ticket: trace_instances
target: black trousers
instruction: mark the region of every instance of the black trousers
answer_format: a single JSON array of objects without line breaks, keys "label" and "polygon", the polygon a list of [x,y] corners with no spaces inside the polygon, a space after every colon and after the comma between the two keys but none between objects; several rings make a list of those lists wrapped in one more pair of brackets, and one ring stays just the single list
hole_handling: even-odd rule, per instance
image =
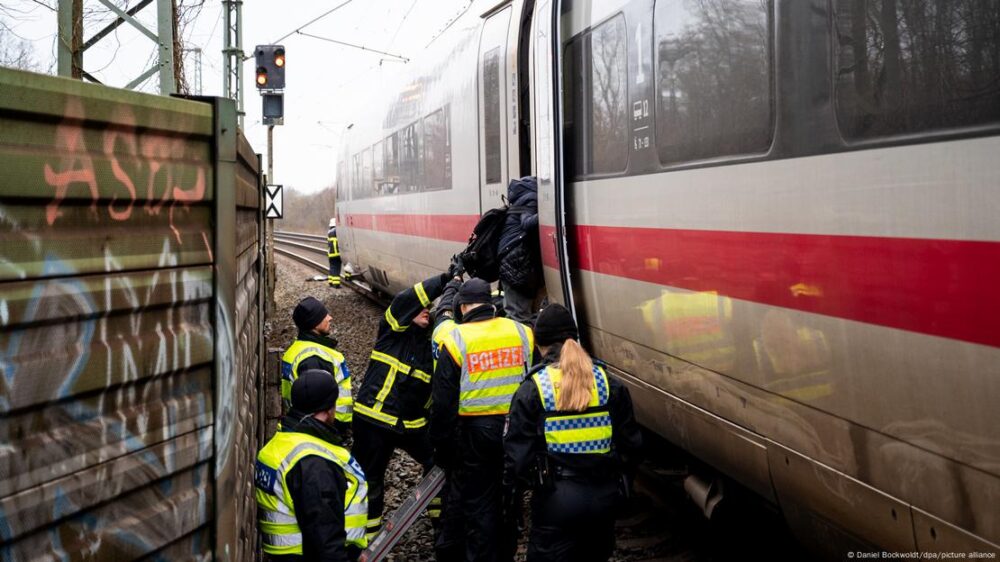
[{"label": "black trousers", "polygon": [[370,538],[381,529],[384,504],[384,485],[385,473],[393,453],[397,448],[401,449],[422,466],[425,473],[433,466],[433,451],[426,430],[401,433],[395,432],[368,420],[362,415],[356,414],[353,419],[353,441],[352,454],[363,469],[368,486],[368,516],[369,522],[367,531]]},{"label": "black trousers", "polygon": [[461,445],[460,492],[466,529],[465,542],[466,551],[465,560],[471,562],[496,562],[508,558],[504,540],[504,530],[502,514],[503,436],[504,417],[500,416],[462,419]]},{"label": "black trousers", "polygon": [[617,481],[611,477],[599,480],[589,481],[569,479],[557,479],[551,490],[534,492],[532,502],[532,523],[526,562],[606,562],[613,553],[615,544],[614,535],[615,508],[619,494]]},{"label": "black trousers", "polygon": [[335,257],[329,257],[328,285],[333,286],[339,286],[341,283],[341,267],[342,263],[340,255]]}]

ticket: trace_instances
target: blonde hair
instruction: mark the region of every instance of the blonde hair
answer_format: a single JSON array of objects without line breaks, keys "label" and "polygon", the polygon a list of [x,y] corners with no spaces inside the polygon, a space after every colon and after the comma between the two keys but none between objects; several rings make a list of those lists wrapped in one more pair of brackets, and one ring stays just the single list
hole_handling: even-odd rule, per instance
[{"label": "blonde hair", "polygon": [[561,351],[559,365],[562,375],[556,406],[558,410],[581,412],[587,408],[592,397],[592,390],[594,383],[593,362],[589,355],[575,339],[567,339],[564,343]]}]

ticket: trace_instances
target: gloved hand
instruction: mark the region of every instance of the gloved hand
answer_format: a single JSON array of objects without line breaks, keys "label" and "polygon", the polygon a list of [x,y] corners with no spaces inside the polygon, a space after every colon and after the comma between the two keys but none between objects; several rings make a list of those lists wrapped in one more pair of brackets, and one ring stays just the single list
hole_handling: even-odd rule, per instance
[{"label": "gloved hand", "polygon": [[465,271],[465,267],[459,254],[456,254],[452,256],[451,262],[447,271],[448,276],[452,278],[456,277],[461,278]]}]

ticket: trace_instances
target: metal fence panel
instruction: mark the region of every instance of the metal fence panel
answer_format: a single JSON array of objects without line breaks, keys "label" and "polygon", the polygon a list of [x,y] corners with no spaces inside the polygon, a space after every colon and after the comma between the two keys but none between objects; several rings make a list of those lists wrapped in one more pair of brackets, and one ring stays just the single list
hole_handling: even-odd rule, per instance
[{"label": "metal fence panel", "polygon": [[[257,394],[261,340],[258,311],[259,200],[247,187],[260,170],[256,160],[240,162],[235,152],[253,152],[237,134],[235,112],[229,99],[207,103],[147,95],[0,68],[0,312],[0,560],[83,559],[240,559],[254,543],[253,511],[245,499],[252,488],[247,469],[239,470],[256,448]],[[239,528],[246,541],[226,535],[226,528]]]}]

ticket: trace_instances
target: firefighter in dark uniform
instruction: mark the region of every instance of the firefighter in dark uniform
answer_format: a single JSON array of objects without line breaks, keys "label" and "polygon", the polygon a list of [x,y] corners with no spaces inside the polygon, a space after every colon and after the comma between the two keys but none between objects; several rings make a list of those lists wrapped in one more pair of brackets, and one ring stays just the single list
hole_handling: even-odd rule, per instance
[{"label": "firefighter in dark uniform", "polygon": [[329,222],[329,228],[327,237],[328,243],[328,256],[329,262],[328,285],[339,289],[341,286],[341,260],[336,230],[336,218],[331,218]]},{"label": "firefighter in dark uniform", "polygon": [[523,379],[532,360],[534,343],[531,329],[507,318],[496,318],[488,282],[475,278],[463,283],[457,297],[462,319],[453,330],[443,337],[432,382],[433,387],[430,434],[435,450],[435,461],[456,475],[459,485],[465,526],[465,559],[479,561],[499,560],[508,557],[502,550],[502,523],[503,428],[513,395]]},{"label": "firefighter in dark uniform", "polygon": [[[381,530],[385,471],[395,448],[403,449],[427,471],[433,466],[433,454],[427,434],[427,416],[430,399],[433,363],[429,306],[441,293],[450,276],[446,273],[431,277],[397,294],[381,319],[376,341],[354,405],[354,442],[352,451],[368,476],[369,488],[368,537],[372,538]],[[440,500],[434,500],[431,516],[439,511]]]},{"label": "firefighter in dark uniform", "polygon": [[255,470],[255,492],[264,553],[272,560],[318,560],[344,562],[355,560],[367,545],[365,534],[367,484],[361,468],[342,445],[341,437],[331,423],[338,394],[338,384],[328,372],[308,369],[298,377],[291,387],[292,406],[277,432],[258,454]]},{"label": "firefighter in dark uniform", "polygon": [[352,391],[350,375],[344,356],[336,348],[337,342],[330,334],[332,320],[325,306],[317,299],[310,296],[300,301],[293,311],[293,321],[299,331],[296,340],[287,348],[282,357],[281,374],[281,393],[286,410],[290,405],[292,383],[305,370],[318,369],[330,373],[338,383],[340,389],[336,407],[336,423],[340,431],[346,433],[350,429],[353,408]]},{"label": "firefighter in dark uniform", "polygon": [[527,561],[607,561],[614,550],[614,508],[627,486],[640,458],[642,439],[627,388],[609,376],[599,363],[595,363],[577,341],[577,328],[571,313],[561,305],[551,304],[540,312],[535,324],[535,336],[543,359],[513,397],[505,439],[505,485],[516,483],[533,488],[531,527]]}]

